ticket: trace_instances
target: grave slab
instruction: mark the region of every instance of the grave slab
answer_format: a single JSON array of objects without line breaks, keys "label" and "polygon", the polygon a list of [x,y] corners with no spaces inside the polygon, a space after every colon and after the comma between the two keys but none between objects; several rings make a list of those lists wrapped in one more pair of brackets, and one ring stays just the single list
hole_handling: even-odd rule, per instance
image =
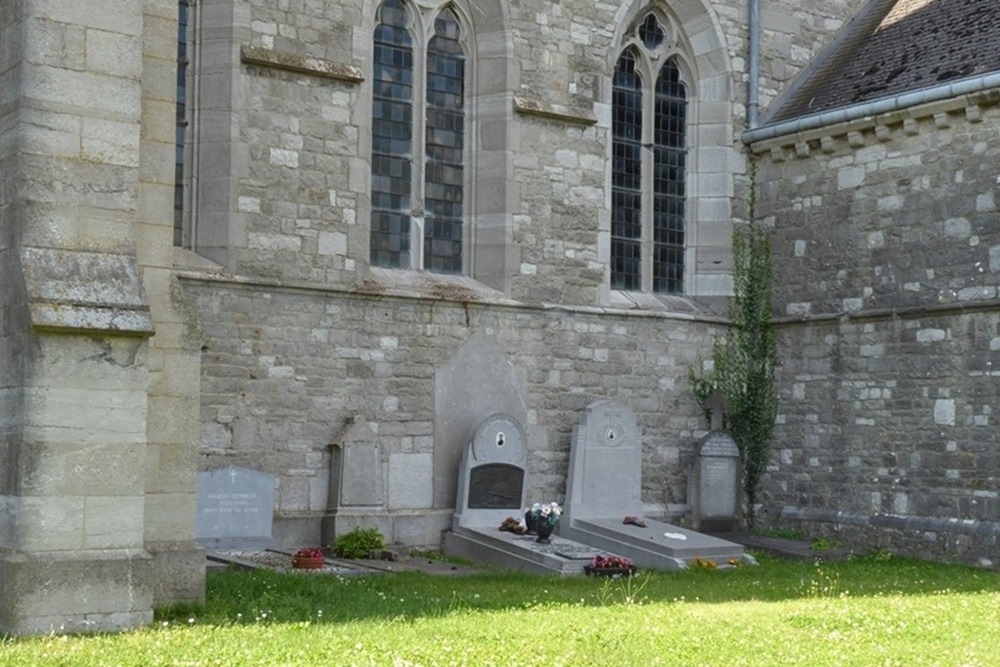
[{"label": "grave slab", "polygon": [[272,539],[272,527],[274,507],[274,476],[266,473],[237,467],[227,467],[215,470],[198,472],[198,485],[196,521],[196,539],[204,547],[210,549],[261,548],[269,546]]},{"label": "grave slab", "polygon": [[499,530],[501,523],[509,517],[521,519],[525,505],[525,471],[526,449],[524,433],[520,425],[507,415],[497,414],[489,417],[477,428],[472,439],[467,445],[460,464],[456,510],[451,531],[445,533],[444,554],[466,558],[491,565],[541,574],[578,575],[583,573],[583,568],[598,552],[591,547],[557,535],[552,536],[548,544],[538,543],[535,535],[520,535]]},{"label": "grave slab", "polygon": [[[565,512],[560,522],[560,535],[608,553],[624,555],[641,567],[664,570],[684,569],[698,558],[715,560],[718,564],[754,562],[741,545],[664,522],[642,517],[641,488],[641,436],[634,413],[623,403],[613,400],[600,400],[589,405],[574,430],[571,448]],[[624,524],[626,516],[637,517],[645,526]]]}]

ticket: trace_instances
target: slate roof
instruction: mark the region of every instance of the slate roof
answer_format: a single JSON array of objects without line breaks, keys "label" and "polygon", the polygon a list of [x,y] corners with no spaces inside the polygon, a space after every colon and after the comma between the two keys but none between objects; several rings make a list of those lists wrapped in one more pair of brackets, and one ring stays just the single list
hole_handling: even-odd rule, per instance
[{"label": "slate roof", "polygon": [[963,79],[1000,71],[1000,0],[873,0],[857,20],[847,26],[845,35],[805,73],[799,87],[764,120],[767,124],[875,100]]}]

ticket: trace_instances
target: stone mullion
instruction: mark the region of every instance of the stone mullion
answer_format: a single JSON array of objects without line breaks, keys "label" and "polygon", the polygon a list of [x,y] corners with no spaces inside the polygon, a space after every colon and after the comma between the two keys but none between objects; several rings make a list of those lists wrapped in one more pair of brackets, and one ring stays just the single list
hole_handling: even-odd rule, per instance
[{"label": "stone mullion", "polygon": [[412,180],[411,247],[410,268],[419,270],[423,268],[424,260],[424,231],[426,222],[425,199],[426,148],[427,70],[427,50],[428,36],[424,34],[414,34],[413,51],[414,55],[412,109],[413,154],[411,158],[413,167]]},{"label": "stone mullion", "polygon": [[656,77],[653,66],[643,50],[641,61],[643,65],[643,80],[642,159],[642,204],[641,208],[642,222],[641,249],[641,291],[652,292],[654,274],[653,267],[654,252],[653,231],[654,188],[652,184],[654,176],[654,143],[656,100]]}]

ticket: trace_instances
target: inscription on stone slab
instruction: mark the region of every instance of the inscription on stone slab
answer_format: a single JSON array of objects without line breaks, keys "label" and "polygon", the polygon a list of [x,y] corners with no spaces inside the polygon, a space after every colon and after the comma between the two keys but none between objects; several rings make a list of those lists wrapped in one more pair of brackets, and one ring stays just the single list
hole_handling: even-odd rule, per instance
[{"label": "inscription on stone slab", "polygon": [[196,526],[196,538],[204,544],[216,547],[229,545],[240,546],[254,541],[265,542],[271,539],[274,502],[274,476],[243,468],[229,467],[217,470],[200,472],[198,478]]},{"label": "inscription on stone slab", "polygon": [[710,432],[699,445],[694,478],[695,521],[701,529],[735,529],[740,519],[740,491],[741,460],[738,448],[732,438],[724,432]]},{"label": "inscription on stone slab", "polygon": [[726,458],[706,458],[701,461],[701,513],[703,517],[729,517],[735,513],[736,505],[736,493],[735,482],[738,472],[736,463],[738,459]]},{"label": "inscription on stone slab", "polygon": [[343,447],[343,469],[341,481],[341,505],[346,506],[380,506],[383,502],[381,452],[378,443],[349,443]]},{"label": "inscription on stone slab", "polygon": [[506,464],[486,464],[470,470],[468,504],[469,509],[520,509],[524,473],[522,468]]}]

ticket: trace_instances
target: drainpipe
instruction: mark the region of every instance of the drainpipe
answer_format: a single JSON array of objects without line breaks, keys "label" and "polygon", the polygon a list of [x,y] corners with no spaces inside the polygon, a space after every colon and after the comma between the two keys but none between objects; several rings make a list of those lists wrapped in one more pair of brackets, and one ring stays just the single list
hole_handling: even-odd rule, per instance
[{"label": "drainpipe", "polygon": [[976,93],[995,88],[1000,88],[1000,72],[994,72],[989,74],[904,93],[889,97],[817,113],[757,128],[753,127],[743,132],[741,138],[744,143],[748,144],[831,125],[896,111],[906,108]]},{"label": "drainpipe", "polygon": [[752,130],[758,127],[759,109],[759,81],[760,37],[760,0],[750,0],[749,4],[748,29],[749,33],[748,40],[748,78],[747,119],[748,129]]}]

